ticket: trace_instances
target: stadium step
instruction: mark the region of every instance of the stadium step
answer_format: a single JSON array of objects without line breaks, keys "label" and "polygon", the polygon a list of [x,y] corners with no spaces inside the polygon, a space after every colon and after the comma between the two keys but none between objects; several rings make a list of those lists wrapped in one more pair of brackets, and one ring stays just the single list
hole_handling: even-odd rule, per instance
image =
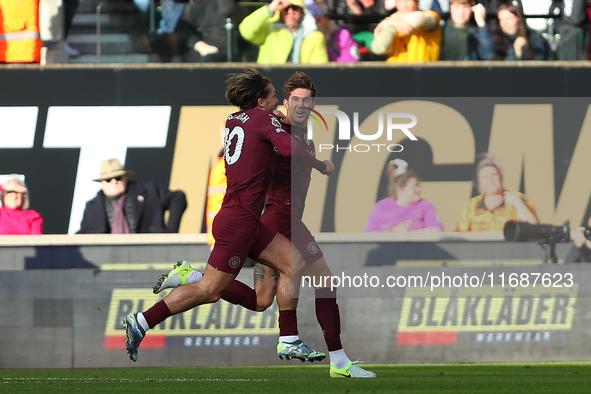
[{"label": "stadium step", "polygon": [[[65,58],[71,63],[146,63],[158,60],[157,56],[147,54],[147,44],[144,38],[149,28],[148,15],[142,15],[137,9],[131,0],[113,0],[109,1],[93,0],[82,0],[72,22],[72,26],[67,40],[70,46],[80,51],[81,55],[74,58]],[[100,60],[97,51],[97,35],[99,31],[96,27],[100,27]],[[96,13],[99,5],[101,6],[100,13]]]}]

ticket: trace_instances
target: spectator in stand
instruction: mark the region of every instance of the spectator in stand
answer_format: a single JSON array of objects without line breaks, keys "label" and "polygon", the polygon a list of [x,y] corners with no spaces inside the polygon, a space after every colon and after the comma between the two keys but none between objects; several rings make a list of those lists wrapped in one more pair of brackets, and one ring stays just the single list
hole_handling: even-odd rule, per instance
[{"label": "spectator in stand", "polygon": [[3,205],[0,209],[0,234],[5,235],[36,235],[43,234],[43,220],[39,213],[33,210],[29,210],[30,201],[28,188],[21,176],[15,174],[9,176],[9,179],[2,185],[1,200]]},{"label": "spectator in stand", "polygon": [[496,49],[495,60],[553,60],[553,56],[548,43],[539,33],[533,31],[527,27],[521,8],[512,4],[505,3],[500,5],[497,14],[501,32],[496,33],[497,37],[495,41],[497,45]]},{"label": "spectator in stand", "polygon": [[[239,28],[240,33],[244,39],[260,47],[257,62],[265,64],[283,64],[287,63],[304,64],[319,64],[328,62],[328,55],[323,34],[318,29],[314,20],[302,0],[274,0],[269,4],[263,6],[248,16],[240,23]],[[308,19],[304,17],[310,15]]]},{"label": "spectator in stand", "polygon": [[501,167],[497,160],[491,155],[485,153],[483,159],[478,163],[476,175],[476,182],[480,195],[469,200],[462,211],[458,225],[457,231],[503,231],[505,223],[509,221],[524,221],[533,224],[539,224],[534,204],[522,193],[514,191],[508,191],[504,189]]},{"label": "spectator in stand", "polygon": [[327,10],[326,6],[322,1],[317,4],[313,4],[307,7],[315,18],[318,28],[324,35],[329,61],[334,62],[358,62],[359,58],[358,47],[351,34],[348,30],[338,27],[333,20],[325,16]]},{"label": "spectator in stand", "polygon": [[[138,183],[127,178],[135,173],[124,168],[117,159],[102,161],[100,177],[94,181],[100,182],[100,190],[95,198],[87,203],[78,234],[99,233],[125,234],[130,233],[178,233],[182,216],[187,207],[185,193],[181,191],[173,191],[148,183]],[[169,211],[168,223],[165,222],[165,211]]]},{"label": "spectator in stand", "polygon": [[[494,45],[490,29],[486,22],[486,8],[481,4],[475,4],[475,0],[450,0],[450,18],[443,28],[443,39],[440,60],[489,60],[493,57],[494,51]],[[472,14],[476,23],[476,27],[471,24]]]},{"label": "spectator in stand", "polygon": [[396,6],[398,11],[378,24],[374,32],[374,39],[371,46],[373,53],[378,55],[389,54],[388,62],[422,62],[439,60],[442,35],[442,30],[440,25],[441,17],[435,12],[430,10],[424,11],[418,11],[418,0],[396,0]]},{"label": "spectator in stand", "polygon": [[[335,8],[336,14],[344,16],[348,15],[369,16],[384,17],[388,16],[394,12],[396,0],[339,0]],[[362,52],[370,54],[371,45],[374,38],[374,30],[377,23],[362,23],[348,24],[347,29],[351,32],[354,39],[359,45]],[[371,60],[369,59],[361,59],[364,60]]]},{"label": "spectator in stand", "polygon": [[[64,10],[64,39],[67,40],[72,23],[73,20],[79,5],[79,0],[63,0]],[[65,41],[64,44],[64,49],[70,57],[77,57],[80,55],[80,51],[76,49],[71,47],[67,41]]]},{"label": "spectator in stand", "polygon": [[[236,9],[236,2],[233,0],[209,0],[205,1],[192,1],[187,4],[185,11],[181,19],[185,26],[189,25],[188,43],[189,51],[187,60],[190,62],[225,62],[227,59],[227,32],[225,27],[226,19],[232,15]],[[233,50],[235,49],[235,42],[232,42]]]},{"label": "spectator in stand", "polygon": [[[234,14],[237,4],[232,0],[189,1],[185,0],[162,0],[161,17],[157,31],[153,34],[148,35],[150,50],[159,55],[161,62],[172,62],[177,54],[183,62],[225,62],[227,58],[227,32],[225,26],[227,18]],[[236,53],[236,43],[233,39],[232,44],[233,55]]]},{"label": "spectator in stand", "polygon": [[420,192],[420,184],[417,172],[408,168],[408,164],[403,159],[394,159],[387,165],[387,175],[389,179],[389,190],[390,196],[377,202],[368,217],[365,232],[401,232],[418,231],[435,232],[443,230],[443,226],[435,207],[427,200],[422,198]]}]

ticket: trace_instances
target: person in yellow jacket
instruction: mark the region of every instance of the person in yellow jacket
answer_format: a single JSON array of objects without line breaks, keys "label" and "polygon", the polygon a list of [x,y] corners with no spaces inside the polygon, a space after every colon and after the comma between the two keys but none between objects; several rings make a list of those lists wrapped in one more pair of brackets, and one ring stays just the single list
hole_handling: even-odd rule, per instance
[{"label": "person in yellow jacket", "polygon": [[39,0],[0,0],[0,63],[39,63],[41,56],[41,49],[43,44],[40,38],[39,21]]},{"label": "person in yellow jacket", "polygon": [[440,25],[441,18],[436,12],[428,10],[419,11],[418,6],[419,0],[396,0],[396,6],[398,11],[380,22],[374,31],[374,39],[371,45],[372,52],[378,55],[389,55],[388,62],[426,62],[439,60],[442,37],[442,29]]},{"label": "person in yellow jacket", "polygon": [[292,63],[311,64],[328,63],[328,56],[323,33],[318,30],[314,18],[305,18],[307,12],[306,7],[302,0],[274,0],[269,4],[263,6],[245,18],[239,25],[239,31],[244,39],[259,46],[258,63],[267,64],[277,64]]}]

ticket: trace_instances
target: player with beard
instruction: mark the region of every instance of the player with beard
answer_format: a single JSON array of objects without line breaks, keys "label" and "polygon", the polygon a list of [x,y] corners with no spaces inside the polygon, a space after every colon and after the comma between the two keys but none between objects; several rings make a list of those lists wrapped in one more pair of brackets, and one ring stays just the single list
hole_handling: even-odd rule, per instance
[{"label": "player with beard", "polygon": [[[307,263],[303,275],[319,278],[324,278],[332,275],[321,250],[302,220],[305,202],[310,182],[312,167],[307,164],[280,155],[277,159],[272,185],[268,192],[268,200],[260,222],[289,238],[300,252]],[[336,290],[329,288],[315,288],[315,305],[317,319],[323,331],[330,357],[330,377],[341,377],[371,378],[376,377],[375,373],[363,369],[350,360],[344,351],[340,338],[340,315],[336,297]],[[284,84],[285,99],[283,103],[287,111],[283,126],[301,146],[305,147],[311,155],[315,156],[315,147],[313,141],[307,139],[307,122],[310,110],[315,107],[316,88],[312,80],[304,72],[296,72]],[[262,311],[271,305],[276,294],[279,274],[271,268],[255,263],[254,281],[257,298],[257,308],[252,310]],[[191,283],[194,277],[193,270],[188,263],[183,262],[184,267],[163,276],[153,289],[156,293],[166,288],[178,286],[185,283]],[[298,340],[297,330],[286,340]],[[278,346],[278,353],[281,357],[280,349],[281,341]],[[312,282],[323,283],[319,280]],[[242,306],[249,307],[240,302]]]},{"label": "player with beard", "polygon": [[[285,157],[292,157],[328,176],[335,170],[331,161],[320,162],[283,130],[281,123],[271,112],[277,105],[276,91],[269,79],[263,76],[251,66],[242,73],[232,75],[227,81],[226,97],[229,103],[241,109],[227,118],[224,157],[226,164],[227,190],[220,210],[213,222],[213,235],[216,241],[204,274],[199,282],[177,287],[164,298],[146,311],[126,315],[122,320],[126,333],[126,349],[132,361],[137,361],[139,346],[147,331],[171,316],[188,310],[202,304],[217,302],[223,294],[231,298],[230,302],[239,303],[251,309],[257,309],[257,296],[254,290],[235,279],[248,256],[280,272],[277,284],[277,296],[280,312],[280,329],[297,331],[297,323],[294,318],[301,275],[306,265],[301,255],[285,237],[260,222],[260,217],[273,175],[278,151]],[[291,351],[312,350],[300,341],[287,349]]]}]

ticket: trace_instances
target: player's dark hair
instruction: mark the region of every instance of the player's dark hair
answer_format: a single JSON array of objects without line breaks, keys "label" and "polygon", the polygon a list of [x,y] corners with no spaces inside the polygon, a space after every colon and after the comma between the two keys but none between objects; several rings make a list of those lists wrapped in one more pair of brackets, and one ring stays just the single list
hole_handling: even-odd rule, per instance
[{"label": "player's dark hair", "polygon": [[317,90],[312,80],[303,72],[297,70],[284,84],[284,99],[289,100],[292,91],[299,88],[307,89],[311,91],[311,96],[316,98]]},{"label": "player's dark hair", "polygon": [[226,81],[227,85],[226,98],[229,103],[242,109],[253,108],[257,106],[259,98],[266,98],[269,93],[269,87],[271,80],[261,74],[258,70],[249,65],[242,73],[232,74]]}]

